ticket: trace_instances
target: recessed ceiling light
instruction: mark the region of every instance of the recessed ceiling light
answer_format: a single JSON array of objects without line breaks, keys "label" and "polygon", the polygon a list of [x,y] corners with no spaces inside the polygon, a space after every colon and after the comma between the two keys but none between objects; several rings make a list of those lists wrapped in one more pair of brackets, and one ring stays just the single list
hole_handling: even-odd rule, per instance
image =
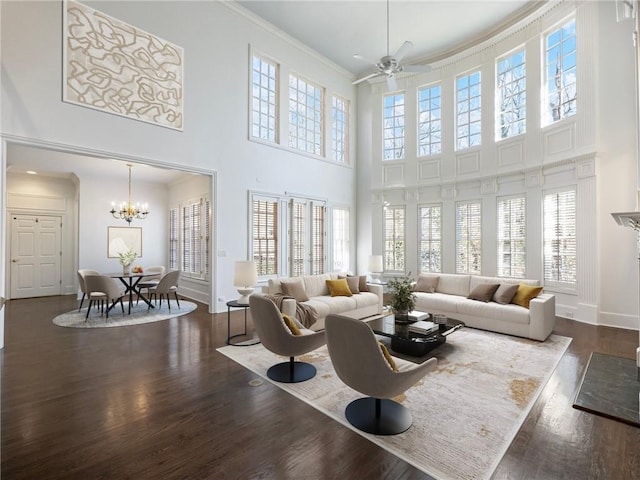
[{"label": "recessed ceiling light", "polygon": [[38,173],[35,171],[29,170],[25,172],[28,174],[34,175]]}]

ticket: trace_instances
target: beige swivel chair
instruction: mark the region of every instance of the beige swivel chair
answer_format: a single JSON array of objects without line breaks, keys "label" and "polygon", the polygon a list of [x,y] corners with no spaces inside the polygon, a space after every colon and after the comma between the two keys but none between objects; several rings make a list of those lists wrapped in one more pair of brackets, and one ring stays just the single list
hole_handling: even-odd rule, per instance
[{"label": "beige swivel chair", "polygon": [[392,435],[404,432],[411,426],[413,420],[409,410],[391,399],[407,390],[435,367],[438,359],[432,358],[420,365],[394,358],[399,370],[394,371],[385,357],[373,332],[367,324],[359,320],[331,314],[325,318],[326,337],[328,350],[335,370],[339,378],[347,385],[355,390],[369,396],[352,401],[346,408],[345,416],[353,426],[368,433],[379,435]]},{"label": "beige swivel chair", "polygon": [[289,362],[284,362],[271,366],[267,371],[267,376],[272,380],[285,383],[298,383],[309,379],[316,375],[316,368],[309,363],[294,361],[294,357],[307,353],[325,344],[325,332],[315,332],[305,329],[301,329],[301,335],[293,335],[285,324],[281,313],[273,302],[260,294],[256,293],[249,297],[250,309],[256,332],[261,342],[267,349],[276,354],[289,357]]},{"label": "beige swivel chair", "polygon": [[[165,266],[151,266],[146,268],[144,272],[145,274],[141,281],[137,284],[137,288],[140,292],[143,288],[147,290],[147,295],[149,295],[149,289],[156,286],[165,273]],[[138,303],[139,297],[136,303]]]},{"label": "beige swivel chair", "polygon": [[92,299],[95,292],[101,292],[104,296],[104,300],[107,304],[106,313],[106,317],[108,320],[110,311],[119,301],[122,311],[123,316],[124,314],[124,308],[122,299],[125,294],[125,288],[121,283],[110,277],[103,275],[86,275],[84,278],[86,290],[90,300],[85,319],[88,319],[89,313],[91,309],[92,302],[97,300]]},{"label": "beige swivel chair", "polygon": [[[173,293],[179,309],[180,307],[179,300],[177,294],[178,285],[180,274],[180,270],[172,270],[162,277],[156,286],[151,287],[148,289],[150,302],[153,296],[157,299],[159,294],[161,308],[163,296],[166,298],[169,311],[171,308],[171,303],[169,298],[169,294]],[[149,303],[148,310],[151,306]]]},{"label": "beige swivel chair", "polygon": [[[100,272],[94,270],[86,269],[82,269],[77,271],[79,286],[82,292],[82,297],[81,301],[79,305],[78,311],[80,311],[87,293],[85,285],[85,276],[90,275],[100,275]],[[105,297],[104,293],[100,292],[93,292],[93,298],[89,298],[91,306],[91,300],[96,300],[101,302],[95,304],[102,307]]]}]

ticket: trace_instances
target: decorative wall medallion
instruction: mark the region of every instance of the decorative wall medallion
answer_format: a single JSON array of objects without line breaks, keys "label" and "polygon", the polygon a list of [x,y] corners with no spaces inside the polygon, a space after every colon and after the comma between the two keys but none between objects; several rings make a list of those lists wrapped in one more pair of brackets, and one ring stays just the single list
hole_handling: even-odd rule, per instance
[{"label": "decorative wall medallion", "polygon": [[183,49],[173,44],[82,4],[69,0],[65,2],[64,15],[63,64],[63,101],[183,131]]}]

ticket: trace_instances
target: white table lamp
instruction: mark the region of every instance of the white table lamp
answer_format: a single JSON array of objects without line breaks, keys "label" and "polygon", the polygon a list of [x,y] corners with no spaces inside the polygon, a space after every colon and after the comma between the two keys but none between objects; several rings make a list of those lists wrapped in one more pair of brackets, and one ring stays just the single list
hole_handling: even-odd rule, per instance
[{"label": "white table lamp", "polygon": [[249,296],[253,291],[258,279],[257,274],[256,266],[254,261],[236,261],[234,271],[234,285],[240,294],[241,296],[237,301],[237,303],[245,305],[249,304]]},{"label": "white table lamp", "polygon": [[380,277],[383,272],[383,259],[382,255],[371,255],[369,258],[369,271],[373,281],[380,284]]}]

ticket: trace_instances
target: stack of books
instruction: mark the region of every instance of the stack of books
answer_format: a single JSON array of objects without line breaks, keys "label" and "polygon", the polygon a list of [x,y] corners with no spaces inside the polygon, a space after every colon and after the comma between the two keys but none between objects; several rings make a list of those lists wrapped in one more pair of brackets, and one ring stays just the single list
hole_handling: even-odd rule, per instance
[{"label": "stack of books", "polygon": [[426,335],[439,331],[439,325],[433,322],[429,321],[418,321],[408,326],[408,330],[412,332],[421,334]]}]

